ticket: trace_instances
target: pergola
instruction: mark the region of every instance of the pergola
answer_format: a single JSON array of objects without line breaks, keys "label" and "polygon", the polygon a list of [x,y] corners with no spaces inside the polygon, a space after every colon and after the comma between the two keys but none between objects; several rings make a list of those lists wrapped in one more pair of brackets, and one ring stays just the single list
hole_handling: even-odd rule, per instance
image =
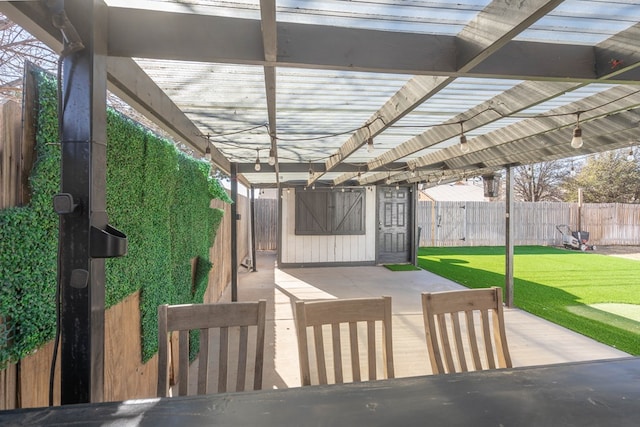
[{"label": "pergola", "polygon": [[[198,156],[204,156],[209,144],[215,166],[228,175],[234,162],[244,184],[258,186],[295,183],[360,184],[453,180],[511,166],[575,156],[629,146],[639,139],[637,105],[640,50],[640,5],[630,0],[599,1],[414,1],[250,1],[172,1],[108,0],[104,9],[106,55],[109,89],[153,120]],[[59,52],[61,37],[40,1],[3,3],[3,11]],[[576,150],[569,143],[579,118],[585,145]],[[467,137],[466,153],[458,147],[461,135]],[[257,173],[254,167],[259,154],[262,168]],[[372,139],[372,151],[363,148]]]},{"label": "pergola", "polygon": [[[91,318],[91,309],[100,302],[98,288],[104,279],[103,257],[116,255],[118,244],[104,236],[100,252],[90,245],[88,236],[117,233],[109,229],[104,198],[105,147],[104,116],[106,87],[161,127],[196,156],[209,157],[217,169],[250,187],[331,186],[448,182],[516,166],[627,147],[631,149],[640,141],[640,66],[640,4],[630,0],[463,0],[454,2],[430,0],[365,0],[359,1],[249,0],[239,1],[193,0],[168,1],[154,0],[63,0],[0,2],[0,11],[60,53],[64,67],[63,188],[56,208],[61,215],[62,252],[70,255],[61,267],[62,283],[70,283],[69,297],[78,303],[65,314],[89,327],[72,338],[77,342],[91,341],[89,352],[63,381],[63,403],[99,399],[101,380],[91,376],[96,369],[93,353],[99,352],[99,316]],[[78,199],[88,206],[80,219],[71,219]],[[580,131],[584,143],[569,144]],[[67,354],[63,337],[63,359]]]}]

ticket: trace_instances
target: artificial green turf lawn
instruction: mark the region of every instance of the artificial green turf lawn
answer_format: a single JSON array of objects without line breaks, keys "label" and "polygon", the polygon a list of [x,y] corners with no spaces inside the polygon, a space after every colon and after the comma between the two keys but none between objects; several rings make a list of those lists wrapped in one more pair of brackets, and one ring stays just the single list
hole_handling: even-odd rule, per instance
[{"label": "artificial green turf lawn", "polygon": [[[635,321],[590,307],[591,304],[610,303],[635,304],[640,311],[640,262],[592,253],[537,246],[519,246],[514,249],[514,304],[519,308],[634,355],[640,355],[640,322]],[[498,286],[504,288],[505,254],[504,247],[431,247],[418,249],[418,263],[422,268],[471,288]]]},{"label": "artificial green turf lawn", "polygon": [[421,269],[411,264],[383,264],[385,265],[383,266],[392,271],[412,271],[421,270]]}]

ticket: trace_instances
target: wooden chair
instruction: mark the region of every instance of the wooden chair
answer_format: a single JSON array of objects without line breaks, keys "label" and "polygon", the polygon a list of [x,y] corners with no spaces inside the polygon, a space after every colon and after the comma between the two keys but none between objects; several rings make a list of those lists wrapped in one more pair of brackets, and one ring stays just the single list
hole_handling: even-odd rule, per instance
[{"label": "wooden chair", "polygon": [[159,352],[158,367],[158,397],[170,396],[170,379],[171,356],[170,335],[171,331],[179,331],[178,370],[178,395],[187,395],[189,386],[189,330],[200,330],[200,343],[197,394],[206,394],[209,371],[209,341],[211,330],[219,328],[219,368],[217,392],[227,392],[229,360],[229,328],[238,329],[238,356],[236,383],[236,391],[244,391],[248,364],[249,326],[256,326],[255,352],[253,390],[262,389],[262,379],[265,327],[266,301],[261,300],[256,302],[243,302],[208,304],[162,305],[158,307]]},{"label": "wooden chair", "polygon": [[[327,378],[325,343],[332,347],[333,373],[333,383],[345,383],[343,368],[342,342],[341,335],[347,335],[348,328],[351,368],[349,373],[346,361],[347,382],[350,376],[354,383],[362,380],[360,353],[358,334],[358,322],[366,322],[367,345],[365,351],[368,370],[368,380],[374,380],[378,378],[377,365],[377,349],[382,361],[382,377],[394,378],[391,318],[391,296],[375,298],[343,299],[315,301],[297,301],[295,305],[295,319],[297,332],[301,378],[302,386],[311,385],[311,364],[307,333],[307,327],[313,328],[313,338],[318,384],[327,384],[331,379]],[[380,321],[380,329],[381,345],[376,344],[376,321]],[[331,329],[331,341],[323,336],[323,325]],[[340,324],[343,325],[342,334]]]},{"label": "wooden chair", "polygon": [[[425,332],[431,365],[434,374],[512,367],[505,332],[502,302],[502,292],[500,288],[493,288],[430,293],[422,293],[422,302]],[[460,319],[462,312],[464,317]]]}]

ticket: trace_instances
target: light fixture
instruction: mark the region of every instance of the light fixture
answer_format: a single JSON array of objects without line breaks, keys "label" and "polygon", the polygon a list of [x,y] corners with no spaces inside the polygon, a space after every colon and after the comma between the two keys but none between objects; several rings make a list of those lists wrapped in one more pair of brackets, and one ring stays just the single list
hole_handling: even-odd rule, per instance
[{"label": "light fixture", "polygon": [[312,190],[315,190],[316,189],[315,182],[312,186]]},{"label": "light fixture", "polygon": [[259,149],[256,150],[257,154],[257,155],[254,168],[256,172],[260,171],[261,169],[261,167],[259,155]]},{"label": "light fixture", "polygon": [[573,177],[576,175],[575,166],[574,168],[573,160],[571,163],[570,174],[570,176]]},{"label": "light fixture", "polygon": [[465,154],[469,152],[470,148],[468,144],[466,136],[464,134],[463,126],[463,122],[460,122],[461,129],[460,144],[460,150]]},{"label": "light fixture", "polygon": [[629,152],[626,158],[627,161],[631,162],[635,160],[633,149],[633,147],[631,147]]},{"label": "light fixture", "polygon": [[390,174],[390,173],[389,171],[387,179],[385,180],[385,184],[388,185],[391,183]]},{"label": "light fixture", "polygon": [[396,184],[395,189],[395,190],[399,190],[400,188],[399,184]]},{"label": "light fixture", "polygon": [[374,151],[373,138],[372,139],[371,137],[367,139],[367,150],[370,154],[371,153]]},{"label": "light fixture", "polygon": [[501,174],[496,172],[493,173],[482,175],[483,180],[484,192],[484,197],[493,198],[498,197],[500,186],[500,182]]},{"label": "light fixture", "polygon": [[268,163],[270,166],[274,166],[275,164],[275,157],[273,148],[270,148],[269,152]]},{"label": "light fixture", "polygon": [[415,178],[416,176],[416,172],[415,168],[413,168],[410,170],[410,174],[411,178]]},{"label": "light fixture", "polygon": [[345,188],[343,187],[341,187],[341,192],[344,193],[345,192]]},{"label": "light fixture", "polygon": [[207,133],[207,145],[205,150],[205,154],[204,156],[205,160],[210,161],[211,161],[212,158],[210,144],[210,137]]},{"label": "light fixture", "polygon": [[309,180],[312,180],[314,177],[315,173],[312,167],[311,168],[311,164],[310,162],[309,173]]},{"label": "light fixture", "polygon": [[368,124],[367,127],[367,128],[369,135],[366,141],[367,146],[367,150],[370,154],[371,153],[374,151],[373,138]]},{"label": "light fixture", "polygon": [[582,148],[583,144],[582,131],[579,124],[580,112],[577,113],[577,120],[576,125],[573,131],[573,136],[571,142],[571,146],[576,149]]}]

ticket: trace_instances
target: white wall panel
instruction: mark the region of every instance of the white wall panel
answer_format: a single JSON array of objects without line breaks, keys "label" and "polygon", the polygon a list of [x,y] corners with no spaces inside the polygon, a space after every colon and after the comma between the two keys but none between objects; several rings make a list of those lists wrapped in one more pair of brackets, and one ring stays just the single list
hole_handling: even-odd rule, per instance
[{"label": "white wall panel", "polygon": [[375,250],[376,226],[375,222],[376,202],[375,191],[369,190],[369,186],[365,196],[366,202],[366,233],[362,235],[331,235],[295,236],[295,191],[283,192],[282,205],[282,246],[281,250],[282,258],[281,263],[323,263],[366,262],[375,261]]}]

